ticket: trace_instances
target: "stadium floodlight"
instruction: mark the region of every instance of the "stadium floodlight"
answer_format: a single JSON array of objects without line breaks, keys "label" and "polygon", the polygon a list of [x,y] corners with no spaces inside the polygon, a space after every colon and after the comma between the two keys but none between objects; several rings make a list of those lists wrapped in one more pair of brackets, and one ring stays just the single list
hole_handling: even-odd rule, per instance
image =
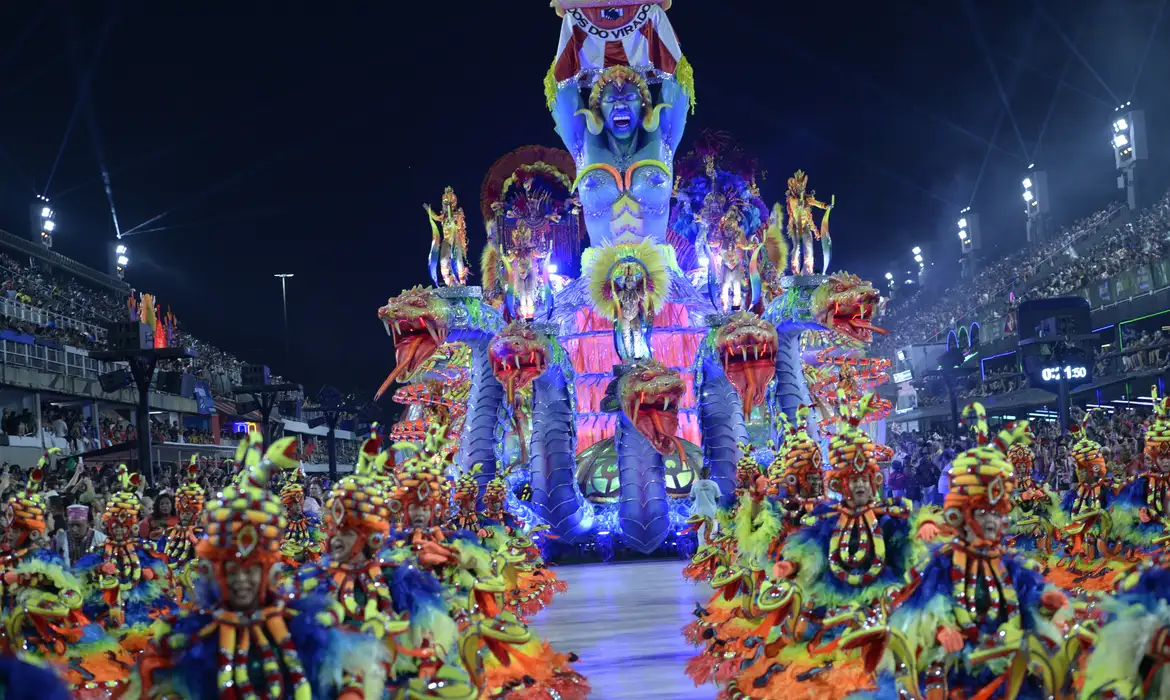
[{"label": "stadium floodlight", "polygon": [[892,280],[893,278],[893,274],[889,272],[885,273],[885,278],[888,280]]},{"label": "stadium floodlight", "polygon": [[116,247],[116,253],[119,255],[126,255],[128,248],[123,244],[118,244]]},{"label": "stadium floodlight", "polygon": [[1032,189],[1033,185],[1031,178],[1025,178],[1022,183],[1026,191]]},{"label": "stadium floodlight", "polygon": [[1114,131],[1119,133],[1128,131],[1129,127],[1127,119],[1122,118],[1115,121],[1113,125]]},{"label": "stadium floodlight", "polygon": [[551,274],[556,274],[558,270],[558,267],[556,263],[549,263],[547,266],[547,271]]},{"label": "stadium floodlight", "polygon": [[967,235],[966,231],[961,229],[958,233],[958,236],[961,241],[966,241],[967,239]]},{"label": "stadium floodlight", "polygon": [[56,227],[55,222],[51,220],[47,220],[43,223],[43,227],[45,231],[50,232],[54,231]]},{"label": "stadium floodlight", "polygon": [[1033,202],[1034,196],[1031,190],[1025,190],[1023,194],[1023,198],[1025,202]]},{"label": "stadium floodlight", "polygon": [[50,207],[44,206],[41,212],[41,217],[47,219],[52,217],[53,213]]},{"label": "stadium floodlight", "polygon": [[914,257],[915,261],[921,264],[923,262],[923,258],[920,254],[916,254]]},{"label": "stadium floodlight", "polygon": [[958,225],[960,229],[964,229],[968,227],[968,222],[966,218],[964,217],[958,221]]},{"label": "stadium floodlight", "polygon": [[921,248],[918,246],[916,246],[912,248],[912,253],[917,256],[921,254]]},{"label": "stadium floodlight", "polygon": [[127,255],[118,255],[117,261],[120,266],[127,266],[129,262]]}]

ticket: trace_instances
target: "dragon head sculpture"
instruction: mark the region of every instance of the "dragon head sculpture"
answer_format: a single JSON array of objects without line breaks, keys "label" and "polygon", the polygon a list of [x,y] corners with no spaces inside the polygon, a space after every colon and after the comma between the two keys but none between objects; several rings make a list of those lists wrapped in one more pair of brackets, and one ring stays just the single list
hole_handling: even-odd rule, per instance
[{"label": "dragon head sculpture", "polygon": [[628,367],[626,372],[619,378],[617,389],[621,410],[638,431],[649,441],[656,451],[665,455],[677,452],[684,455],[681,443],[676,436],[678,425],[678,411],[686,385],[679,373],[654,360],[642,360]]},{"label": "dragon head sculpture", "polygon": [[879,314],[883,306],[881,294],[869,283],[850,273],[840,272],[834,274],[813,292],[811,300],[811,313],[818,323],[852,340],[864,343],[872,342],[874,332],[884,334],[888,332],[872,323]]},{"label": "dragon head sculpture", "polygon": [[763,404],[767,387],[775,374],[775,356],[778,346],[778,334],[772,323],[752,313],[738,312],[716,330],[715,345],[726,375],[740,395],[745,413],[750,413],[753,408]]},{"label": "dragon head sculpture", "polygon": [[527,386],[547,369],[549,357],[547,339],[524,322],[513,322],[492,338],[488,348],[493,374],[505,389],[509,403],[514,403],[515,393]]},{"label": "dragon head sculpture", "polygon": [[441,299],[434,294],[434,290],[417,286],[391,299],[377,313],[387,332],[393,339],[395,347],[396,366],[377,392],[376,398],[380,397],[400,378],[407,377],[415,371],[446,342],[448,331],[446,307]]}]

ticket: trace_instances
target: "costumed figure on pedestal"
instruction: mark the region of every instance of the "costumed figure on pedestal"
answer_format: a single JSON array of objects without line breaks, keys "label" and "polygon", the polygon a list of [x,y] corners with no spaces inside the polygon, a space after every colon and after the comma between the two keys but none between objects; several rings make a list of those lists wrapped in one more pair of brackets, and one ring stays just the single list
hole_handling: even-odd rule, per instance
[{"label": "costumed figure on pedestal", "polygon": [[622,361],[631,362],[652,357],[650,339],[655,315],[665,304],[669,290],[669,275],[672,262],[668,257],[670,249],[645,240],[640,242],[622,242],[612,245],[586,249],[583,254],[583,273],[589,280],[590,297],[597,312],[614,322],[614,344]]},{"label": "costumed figure on pedestal", "polygon": [[79,560],[74,569],[88,585],[84,610],[90,618],[101,623],[130,652],[140,652],[149,642],[153,620],[174,611],[173,578],[165,557],[158,553],[154,542],[137,537],[142,508],[137,492],[140,481],[139,474],[130,475],[125,465],[119,465],[117,489],[107,502],[102,521],[108,539],[93,553]]},{"label": "costumed figure on pedestal", "polygon": [[1115,531],[1118,537],[1137,552],[1148,554],[1157,549],[1163,548],[1170,540],[1166,525],[1170,522],[1165,505],[1170,494],[1170,397],[1158,397],[1157,388],[1153,386],[1152,395],[1154,399],[1155,419],[1146,432],[1144,452],[1144,470],[1121,489],[1112,511]]},{"label": "costumed figure on pedestal", "polygon": [[295,566],[302,563],[315,561],[320,557],[324,537],[322,533],[318,514],[307,514],[304,509],[304,478],[299,464],[295,464],[282,474],[285,480],[280,492],[280,499],[286,510],[287,526],[282,550],[287,562]]},{"label": "costumed figure on pedestal", "polygon": [[391,533],[389,522],[394,513],[389,496],[374,475],[390,455],[384,452],[372,460],[366,460],[335,486],[324,508],[327,554],[319,564],[302,566],[296,571],[296,580],[304,593],[323,594],[336,601],[344,612],[344,624],[370,632],[383,641],[389,656],[389,697],[471,699],[478,695],[459,657],[458,628],[449,611],[439,579],[419,567],[412,553],[404,548],[384,548]]},{"label": "costumed figure on pedestal", "polygon": [[826,488],[842,497],[840,502],[823,501],[802,519],[802,527],[789,535],[780,550],[781,559],[773,566],[772,577],[762,585],[757,596],[771,607],[763,625],[755,631],[761,641],[746,652],[742,670],[729,685],[727,697],[789,698],[795,684],[820,698],[842,698],[852,689],[868,687],[870,679],[859,652],[838,642],[849,626],[886,604],[887,589],[901,585],[910,571],[928,557],[927,544],[937,536],[940,523],[932,509],[921,509],[916,515],[909,500],[894,501],[881,498],[883,476],[878,463],[879,450],[870,438],[858,428],[868,413],[874,395],[866,393],[855,407],[840,396],[838,432],[830,441]]},{"label": "costumed figure on pedestal", "polygon": [[296,439],[289,437],[276,442],[262,457],[260,438],[253,433],[245,452],[243,477],[208,505],[207,537],[197,544],[197,562],[205,571],[200,580],[198,607],[159,622],[155,640],[140,663],[140,680],[144,696],[188,700],[262,700],[373,699],[384,697],[383,647],[375,637],[351,631],[342,625],[345,615],[339,604],[323,596],[278,594],[272,578],[274,568],[282,559],[281,549],[287,521],[281,501],[270,490],[272,470],[295,468]]},{"label": "costumed figure on pedestal", "polygon": [[591,245],[598,246],[626,234],[665,244],[673,180],[673,161],[694,98],[693,71],[680,51],[662,3],[598,3],[561,0],[557,8],[564,20],[558,54],[545,80],[545,94],[559,134],[578,167],[577,185]]},{"label": "costumed figure on pedestal", "polygon": [[435,213],[429,205],[424,205],[432,231],[432,242],[428,260],[431,277],[436,287],[440,286],[440,280],[447,286],[461,286],[466,284],[468,273],[466,257],[468,243],[467,238],[465,216],[462,208],[458,206],[457,197],[449,185],[444,191],[440,213]]},{"label": "costumed figure on pedestal", "polygon": [[1009,514],[1009,535],[1007,542],[1012,549],[1035,556],[1044,561],[1054,554],[1059,530],[1068,522],[1059,506],[1060,498],[1044,483],[1036,480],[1033,475],[1035,458],[1031,446],[1022,442],[1015,442],[1007,451],[1006,456],[1013,467],[1016,483],[1012,509]]},{"label": "costumed figure on pedestal", "polygon": [[119,697],[125,690],[133,669],[133,659],[100,625],[91,623],[82,610],[84,599],[83,585],[66,567],[63,559],[48,547],[45,537],[47,505],[40,492],[43,472],[48,462],[47,455],[31,473],[25,488],[17,490],[5,506],[5,538],[0,556],[0,608],[5,634],[0,637],[0,653],[21,655],[53,667],[66,682],[76,699]]},{"label": "costumed figure on pedestal", "polygon": [[[821,241],[823,256],[822,274],[827,274],[831,258],[832,248],[828,225],[830,212],[835,205],[835,195],[827,205],[816,199],[815,192],[807,191],[807,174],[799,169],[788,181],[788,189],[786,194],[788,218],[787,227],[787,235],[791,243],[791,268],[794,275],[813,275],[815,266],[813,242],[814,238]],[[824,212],[819,230],[813,216],[813,209],[820,209]]]},{"label": "costumed figure on pedestal", "polygon": [[886,700],[943,700],[949,698],[1066,698],[1081,640],[1063,637],[1057,626],[1070,609],[1064,594],[1045,582],[1031,558],[1021,557],[1004,544],[1015,481],[1013,469],[1004,452],[1016,443],[1027,443],[1026,423],[1011,425],[990,441],[982,406],[975,404],[964,411],[964,416],[976,415],[978,445],[955,457],[943,512],[952,541],[940,547],[926,565],[912,572],[911,583],[894,596],[894,609],[887,622],[853,633],[844,642],[852,646],[869,646],[867,660],[880,667],[877,692],[858,696]]}]

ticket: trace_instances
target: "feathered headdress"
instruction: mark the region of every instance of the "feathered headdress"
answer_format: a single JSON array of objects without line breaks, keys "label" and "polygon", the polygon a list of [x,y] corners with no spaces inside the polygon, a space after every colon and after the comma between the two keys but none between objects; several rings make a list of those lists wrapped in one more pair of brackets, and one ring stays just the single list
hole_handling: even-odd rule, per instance
[{"label": "feathered headdress", "polygon": [[439,518],[447,507],[449,486],[444,473],[452,452],[449,448],[448,426],[439,421],[431,425],[421,446],[417,443],[395,443],[393,450],[413,453],[396,471],[396,483],[391,496],[390,509],[396,513],[402,512],[412,505],[421,505],[433,508],[433,517]]},{"label": "feathered headdress", "polygon": [[183,512],[191,512],[197,514],[204,508],[206,495],[198,480],[198,455],[193,455],[187,468],[188,476],[186,482],[177,489],[175,495],[175,502],[176,510]]},{"label": "feathered headdress", "polygon": [[960,527],[976,509],[985,509],[1005,514],[1011,510],[1011,495],[1015,487],[1016,475],[1012,464],[1007,457],[1007,451],[1014,445],[1027,446],[1031,441],[1027,421],[1009,424],[992,439],[990,435],[984,407],[979,403],[974,403],[963,409],[964,420],[971,420],[976,436],[977,445],[957,455],[952,464],[949,490],[944,502],[944,516],[948,524],[955,528]]},{"label": "feathered headdress", "polygon": [[1157,387],[1153,386],[1151,390],[1154,401],[1155,420],[1147,430],[1144,451],[1148,459],[1154,459],[1170,457],[1170,397],[1159,397]]},{"label": "feathered headdress", "polygon": [[623,289],[636,289],[639,293],[640,312],[646,316],[653,316],[665,303],[669,290],[669,271],[671,261],[660,247],[648,239],[636,243],[622,242],[584,250],[581,264],[589,281],[590,296],[595,310],[606,318],[615,319],[622,313],[621,302],[618,292]]},{"label": "feathered headdress", "polygon": [[304,482],[304,475],[299,463],[294,461],[291,465],[285,466],[282,470],[284,482],[281,488],[280,495],[281,502],[286,505],[293,503],[303,503],[305,495]]},{"label": "feathered headdress", "polygon": [[876,490],[884,481],[878,462],[878,452],[871,438],[858,427],[871,412],[875,394],[865,393],[855,405],[851,404],[843,389],[837,391],[840,416],[838,433],[831,438],[828,459],[830,466],[826,481],[828,488],[837,493],[843,493],[850,479],[856,476],[867,476]]},{"label": "feathered headdress", "polygon": [[141,482],[141,477],[138,473],[130,474],[126,465],[118,465],[117,474],[117,484],[114,492],[107,503],[103,516],[103,520],[107,528],[114,523],[118,523],[127,528],[133,528],[141,518],[142,508],[137,490]]}]

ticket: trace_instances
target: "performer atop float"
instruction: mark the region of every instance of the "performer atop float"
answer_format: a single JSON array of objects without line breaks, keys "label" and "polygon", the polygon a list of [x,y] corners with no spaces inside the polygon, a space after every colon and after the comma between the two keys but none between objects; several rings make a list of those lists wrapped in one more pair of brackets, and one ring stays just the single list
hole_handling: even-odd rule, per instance
[{"label": "performer atop float", "polygon": [[578,165],[577,183],[591,245],[597,246],[626,234],[665,244],[673,181],[673,158],[683,134],[688,112],[693,103],[693,77],[666,16],[664,4],[617,1],[602,3],[562,0],[555,6],[564,19],[560,48],[544,84],[558,133]]},{"label": "performer atop float", "polygon": [[462,207],[458,206],[457,198],[452,187],[447,186],[442,197],[441,212],[435,213],[429,205],[424,205],[432,230],[432,243],[428,259],[431,277],[436,287],[440,285],[440,281],[447,286],[460,286],[466,284],[468,273],[466,256],[467,248],[466,222]]},{"label": "performer atop float", "polygon": [[[791,242],[791,268],[794,275],[813,275],[815,264],[813,242],[814,237],[821,242],[823,255],[822,274],[826,274],[831,260],[832,246],[828,225],[830,212],[835,205],[835,195],[827,205],[817,199],[814,192],[807,190],[808,175],[799,169],[788,181],[787,200],[788,222],[787,235]],[[813,217],[813,209],[820,209],[824,212],[819,230]]]},{"label": "performer atop float", "polygon": [[382,698],[384,680],[382,647],[374,637],[350,631],[341,625],[345,613],[324,597],[279,595],[272,582],[273,569],[281,559],[282,534],[288,525],[281,502],[269,489],[274,468],[294,469],[295,437],[277,441],[262,459],[260,438],[253,433],[245,453],[245,470],[237,485],[227,487],[208,509],[207,537],[199,542],[196,556],[206,572],[199,608],[159,621],[156,638],[139,665],[143,696],[198,700],[253,698],[304,700],[340,698],[351,700]]}]

